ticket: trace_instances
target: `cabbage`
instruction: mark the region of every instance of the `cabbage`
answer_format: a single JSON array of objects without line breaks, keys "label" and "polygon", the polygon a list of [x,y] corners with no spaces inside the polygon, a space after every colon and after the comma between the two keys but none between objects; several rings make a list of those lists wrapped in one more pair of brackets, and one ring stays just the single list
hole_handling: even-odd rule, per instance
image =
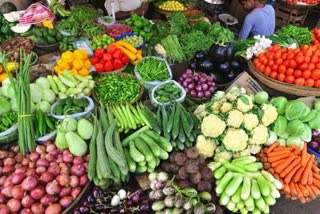
[{"label": "cabbage", "polygon": [[298,137],[302,135],[304,132],[304,127],[305,129],[304,123],[299,120],[292,120],[288,122],[286,132],[287,132],[289,136],[298,136]]},{"label": "cabbage", "polygon": [[273,131],[269,131],[269,136],[267,142],[264,144],[268,146],[268,145],[272,145],[273,143],[277,141],[277,136]]},{"label": "cabbage", "polygon": [[16,98],[16,94],[15,92],[14,85],[12,84],[5,84],[7,85],[3,85],[1,89],[1,91],[3,95],[4,96],[10,98]]},{"label": "cabbage", "polygon": [[289,101],[286,108],[285,113],[287,119],[289,120],[293,120],[302,118],[307,115],[310,111],[310,109],[303,101],[299,100],[292,100],[294,101]]},{"label": "cabbage", "polygon": [[314,108],[319,111],[320,111],[320,99],[316,99],[314,103]]},{"label": "cabbage", "polygon": [[316,115],[313,119],[308,122],[309,125],[311,129],[320,129],[320,111],[317,111]]},{"label": "cabbage", "polygon": [[42,98],[42,93],[43,89],[36,84],[34,83],[30,84],[30,86],[31,98],[34,103],[40,103]]},{"label": "cabbage", "polygon": [[273,131],[276,135],[281,136],[282,136],[286,133],[287,125],[288,121],[287,120],[284,116],[278,116],[278,117],[274,123]]},{"label": "cabbage", "polygon": [[310,127],[306,124],[304,124],[304,131],[302,135],[299,137],[305,142],[310,142],[312,138],[312,131]]},{"label": "cabbage", "polygon": [[299,137],[289,137],[287,140],[286,145],[288,146],[295,145],[299,147],[300,148],[304,147],[303,146],[304,141]]},{"label": "cabbage", "polygon": [[48,89],[50,88],[50,84],[47,78],[43,77],[39,77],[36,81],[36,84],[43,89]]},{"label": "cabbage", "polygon": [[314,109],[313,109],[307,114],[309,115],[307,115],[303,118],[299,119],[303,122],[308,122],[314,119],[317,115],[317,113],[318,111]]},{"label": "cabbage", "polygon": [[49,103],[53,103],[55,101],[56,97],[54,92],[50,89],[44,89],[42,95],[42,99],[49,102]]},{"label": "cabbage", "polygon": [[268,93],[264,91],[260,91],[256,93],[254,97],[254,99],[255,103],[260,104],[262,104],[268,101],[269,97]]},{"label": "cabbage", "polygon": [[11,106],[9,101],[3,96],[0,96],[0,105],[1,103],[0,108],[0,115],[4,114],[10,111],[11,110]]},{"label": "cabbage", "polygon": [[49,113],[51,105],[50,104],[48,101],[43,100],[42,102],[41,100],[41,102],[37,104],[37,109],[41,110],[42,112]]},{"label": "cabbage", "polygon": [[270,102],[271,102],[271,104],[275,106],[279,115],[283,115],[285,113],[286,107],[286,106],[288,102],[287,98],[283,97],[284,96],[280,96],[278,97],[272,98]]}]

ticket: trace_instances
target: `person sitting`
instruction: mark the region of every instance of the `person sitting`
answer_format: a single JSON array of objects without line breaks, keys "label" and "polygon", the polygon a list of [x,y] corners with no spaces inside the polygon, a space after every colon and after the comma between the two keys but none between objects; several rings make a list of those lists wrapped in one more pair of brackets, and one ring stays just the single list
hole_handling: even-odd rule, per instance
[{"label": "person sitting", "polygon": [[243,40],[248,38],[250,36],[260,35],[269,36],[273,34],[274,34],[275,28],[275,11],[273,7],[271,5],[265,4],[265,0],[239,0],[239,1],[242,6],[246,11],[250,12],[245,18],[241,31],[239,35],[239,39]]}]

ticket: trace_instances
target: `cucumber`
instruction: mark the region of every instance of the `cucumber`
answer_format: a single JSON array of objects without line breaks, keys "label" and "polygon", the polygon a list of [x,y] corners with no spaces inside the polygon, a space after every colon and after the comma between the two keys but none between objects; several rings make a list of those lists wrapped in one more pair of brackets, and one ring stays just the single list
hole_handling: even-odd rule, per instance
[{"label": "cucumber", "polygon": [[147,166],[138,166],[136,170],[136,172],[138,172],[142,173],[147,171]]},{"label": "cucumber", "polygon": [[152,161],[150,160],[154,159],[153,155],[151,151],[145,142],[139,137],[137,138],[136,138],[134,142],[135,142],[135,146],[139,152],[143,154],[145,157],[147,162],[148,161]]},{"label": "cucumber", "polygon": [[228,169],[229,171],[241,173],[245,173],[245,170],[241,168],[240,167],[233,164],[227,161],[224,161],[222,162],[224,167]]},{"label": "cucumber", "polygon": [[267,206],[265,202],[261,196],[259,199],[255,199],[254,201],[256,206],[260,211],[264,211],[266,206]]},{"label": "cucumber", "polygon": [[[181,110],[180,114],[180,118],[181,124],[183,129],[182,129],[187,136],[189,137],[191,136],[192,128],[190,125],[189,121],[188,120],[188,115],[184,112],[186,111]],[[181,104],[177,104],[177,105],[180,109],[184,108]]]},{"label": "cucumber", "polygon": [[230,196],[231,196],[239,189],[241,184],[242,184],[243,178],[242,176],[234,176],[232,180],[229,183],[225,189],[226,194]]},{"label": "cucumber", "polygon": [[137,162],[137,167],[142,166],[147,166],[147,162],[145,161],[141,161],[143,162]]},{"label": "cucumber", "polygon": [[[178,137],[180,129],[180,113],[181,109],[177,106],[176,105],[176,110],[174,114],[173,128],[172,129],[171,135],[173,140],[174,140]],[[172,114],[171,115],[172,117]]]},{"label": "cucumber", "polygon": [[221,179],[223,177],[227,170],[226,169],[224,166],[221,166],[221,167],[217,169],[214,173],[215,180],[216,179]]},{"label": "cucumber", "polygon": [[256,157],[252,156],[246,156],[242,157],[232,160],[232,163],[235,164],[245,165],[253,163],[257,161]]},{"label": "cucumber", "polygon": [[166,151],[162,149],[160,150],[160,154],[159,158],[163,160],[167,160],[169,157],[168,151],[167,153]]},{"label": "cucumber", "polygon": [[154,170],[156,166],[156,161],[154,157],[152,160],[147,162],[147,168],[150,168]]},{"label": "cucumber", "polygon": [[231,172],[227,172],[229,173],[226,173],[220,181],[218,185],[216,187],[216,193],[218,194],[222,194],[224,191],[229,182],[231,181],[233,177],[233,173]]},{"label": "cucumber", "polygon": [[132,141],[130,141],[129,144],[129,153],[132,159],[136,162],[141,162],[145,161],[145,156],[139,152],[135,146],[135,143]]},{"label": "cucumber", "polygon": [[237,209],[240,210],[243,208],[244,208],[245,204],[244,205],[244,201],[241,201],[237,203],[236,206]]},{"label": "cucumber", "polygon": [[272,183],[276,180],[275,179],[272,174],[265,170],[262,170],[261,173],[267,181],[268,181]]},{"label": "cucumber", "polygon": [[172,112],[176,112],[175,111],[176,104],[175,106],[174,104],[170,110],[171,113],[170,114],[166,129],[166,131],[167,133],[171,133],[173,125],[174,118]]},{"label": "cucumber", "polygon": [[127,137],[122,141],[122,145],[124,146],[128,146],[129,142],[132,141],[140,135],[140,133],[146,132],[144,131],[151,129],[147,126],[145,126],[136,131],[134,133]]},{"label": "cucumber", "polygon": [[153,131],[149,130],[148,129],[145,133],[150,137],[156,142],[157,142],[160,147],[164,150],[168,152],[171,152],[173,148],[170,142],[165,138],[161,136]]},{"label": "cucumber", "polygon": [[147,144],[154,156],[159,157],[160,155],[161,149],[159,145],[150,137],[147,135],[143,133],[142,132],[139,136],[141,139],[142,140]]},{"label": "cucumber", "polygon": [[184,143],[186,140],[186,136],[182,126],[180,126],[180,130],[179,133],[178,138],[181,143]]},{"label": "cucumber", "polygon": [[263,168],[263,164],[260,162],[254,162],[256,163],[251,163],[247,165],[243,166],[243,169],[248,172],[257,172],[261,169]]},{"label": "cucumber", "polygon": [[164,137],[168,140],[170,140],[170,136],[166,130],[168,119],[167,111],[166,111],[165,107],[162,106],[161,108],[162,120],[162,130]]},{"label": "cucumber", "polygon": [[208,166],[213,172],[221,166],[223,164],[220,162],[210,162],[208,165]]},{"label": "cucumber", "polygon": [[241,201],[241,188],[242,190],[241,186],[240,189],[239,187],[233,196],[232,194],[231,200],[235,203],[237,203]]},{"label": "cucumber", "polygon": [[269,184],[269,183],[261,174],[257,177],[257,181],[260,191],[263,196],[268,196],[271,192]]},{"label": "cucumber", "polygon": [[263,198],[267,205],[271,206],[275,204],[276,202],[275,198],[274,198],[270,195],[264,197]]},{"label": "cucumber", "polygon": [[137,168],[136,164],[132,159],[129,153],[128,149],[125,149],[124,151],[127,162],[129,169],[130,172],[135,172],[136,170],[136,166]]},{"label": "cucumber", "polygon": [[142,111],[144,115],[150,124],[152,129],[158,133],[160,134],[161,132],[161,128],[160,128],[158,123],[157,120],[156,116],[148,109],[147,108],[143,108]]},{"label": "cucumber", "polygon": [[248,198],[248,199],[244,201],[244,203],[248,211],[253,211],[255,207],[255,203],[253,202],[255,202],[253,198],[251,197]]},{"label": "cucumber", "polygon": [[225,192],[223,193],[222,193],[219,200],[219,204],[225,206],[229,203],[230,199],[230,195],[229,197]]},{"label": "cucumber", "polygon": [[247,177],[245,177],[243,181],[243,183],[241,191],[241,199],[244,200],[248,199],[250,195],[251,189],[251,178]]},{"label": "cucumber", "polygon": [[261,197],[261,195],[258,184],[256,179],[252,179],[251,182],[251,196],[255,199],[257,199]]}]

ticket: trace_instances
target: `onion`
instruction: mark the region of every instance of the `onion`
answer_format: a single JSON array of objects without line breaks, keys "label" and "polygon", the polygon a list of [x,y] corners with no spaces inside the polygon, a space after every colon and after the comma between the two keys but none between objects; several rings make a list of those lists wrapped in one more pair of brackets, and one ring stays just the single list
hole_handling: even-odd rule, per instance
[{"label": "onion", "polygon": [[11,183],[15,185],[20,184],[23,180],[25,178],[25,174],[21,172],[17,172],[19,173],[13,173],[13,175],[11,179]]},{"label": "onion", "polygon": [[49,172],[54,176],[58,176],[60,173],[60,168],[57,163],[51,163],[47,171]]},{"label": "onion", "polygon": [[202,88],[204,91],[208,90],[209,86],[205,83],[203,85],[202,83]]},{"label": "onion", "polygon": [[62,198],[61,198],[59,202],[60,205],[65,208],[69,206],[72,202],[73,201],[73,197],[71,196],[66,196]]},{"label": "onion", "polygon": [[206,98],[210,98],[212,94],[210,91],[206,91],[205,90],[204,95]]},{"label": "onion", "polygon": [[36,203],[32,205],[31,209],[33,213],[34,214],[43,214],[45,209],[44,209],[43,205],[39,203]]},{"label": "onion", "polygon": [[201,91],[200,90],[197,94],[197,97],[201,98],[204,97],[204,93]]},{"label": "onion", "polygon": [[[4,195],[0,193],[0,204],[4,204],[6,200],[5,196]],[[1,212],[0,211],[0,213],[1,213]]]},{"label": "onion", "polygon": [[26,167],[28,166],[22,166],[18,168],[16,168],[15,173],[20,173],[20,172],[25,174],[28,168]]},{"label": "onion", "polygon": [[40,177],[40,181],[44,182],[45,183],[51,182],[54,178],[54,176],[49,172],[44,172]]},{"label": "onion", "polygon": [[4,176],[4,175],[0,177],[0,186],[4,186],[4,184],[7,178],[7,176]]},{"label": "onion", "polygon": [[197,85],[195,89],[197,92],[201,92],[202,90],[202,86],[201,85]]},{"label": "onion", "polygon": [[22,162],[22,161],[24,158],[24,156],[20,153],[18,153],[14,158],[15,161],[18,162]]},{"label": "onion", "polygon": [[318,149],[319,145],[320,144],[316,141],[310,141],[312,142],[308,143],[308,146],[313,149],[316,150]]},{"label": "onion", "polygon": [[69,186],[67,187],[62,188],[59,194],[59,196],[60,198],[66,196],[70,195],[71,193],[71,189],[73,189]]},{"label": "onion", "polygon": [[13,158],[16,154],[16,152],[9,151],[8,153],[8,157],[11,158]]},{"label": "onion", "polygon": [[71,153],[67,150],[64,150],[62,156],[63,162],[68,163],[72,163],[73,161],[73,157]]},{"label": "onion", "polygon": [[44,166],[38,166],[36,169],[36,173],[39,175],[43,174],[46,170],[46,167]]},{"label": "onion", "polygon": [[[62,175],[58,175],[56,179],[58,181],[59,185],[63,187],[67,186],[70,182],[70,176],[65,174],[60,174]],[[80,176],[80,180],[81,182],[81,178]]]},{"label": "onion", "polygon": [[46,214],[60,214],[62,210],[61,206],[59,205],[61,204],[54,203],[56,204],[52,204],[46,208],[45,213]]},{"label": "onion", "polygon": [[27,191],[31,191],[32,190],[36,187],[38,183],[38,179],[34,176],[29,176],[23,180],[22,184],[21,184],[23,189]]},{"label": "onion", "polygon": [[29,158],[31,161],[35,162],[39,159],[40,155],[36,152],[34,151],[30,153]]},{"label": "onion", "polygon": [[10,157],[8,158],[7,158],[3,161],[4,165],[14,165],[16,162],[14,158]]},{"label": "onion", "polygon": [[60,155],[57,155],[55,162],[58,163],[62,163],[63,161],[63,159],[62,154],[58,154]]},{"label": "onion", "polygon": [[11,180],[13,175],[12,174],[8,176],[4,184],[3,183],[3,187],[6,187],[12,185]]},{"label": "onion", "polygon": [[18,199],[18,200],[22,199],[24,195],[24,191],[21,186],[22,185],[16,185],[18,186],[14,186],[12,189],[12,193],[11,191],[12,196],[14,199]]},{"label": "onion", "polygon": [[45,146],[41,145],[38,145],[36,148],[36,152],[41,155],[42,154],[46,153],[45,152]]},{"label": "onion", "polygon": [[24,166],[28,166],[30,161],[28,158],[23,158],[22,162],[20,163]]},{"label": "onion", "polygon": [[81,175],[85,174],[86,170],[84,166],[82,165],[81,165],[76,164],[72,166],[71,169],[72,174],[78,176],[83,176]]},{"label": "onion", "polygon": [[57,149],[50,152],[50,154],[54,156],[56,158],[60,153],[61,152]]},{"label": "onion", "polygon": [[9,155],[7,151],[0,151],[0,159],[4,159],[8,157]]},{"label": "onion", "polygon": [[85,174],[81,176],[79,180],[80,181],[79,184],[81,187],[86,185],[88,181],[88,178],[86,174]]},{"label": "onion", "polygon": [[67,164],[65,163],[59,163],[60,170],[60,174],[70,174],[70,170],[71,171]]},{"label": "onion", "polygon": [[190,84],[186,87],[190,90],[194,89],[195,88],[195,84],[193,83]]},{"label": "onion", "polygon": [[47,205],[48,205],[55,202],[56,200],[57,202],[57,198],[55,196],[46,194],[47,195],[45,195],[40,199],[40,203],[46,206]]},{"label": "onion", "polygon": [[55,180],[53,181],[48,183],[45,188],[47,194],[51,195],[55,195],[59,193],[61,189],[61,188],[57,181]]},{"label": "onion", "polygon": [[207,81],[207,79],[205,77],[201,76],[199,80],[200,83],[206,83]]},{"label": "onion", "polygon": [[70,184],[69,185],[73,188],[80,186],[79,185],[79,178],[77,176],[73,175],[71,176],[70,177]]},{"label": "onion", "polygon": [[22,206],[26,208],[30,208],[34,203],[34,199],[29,195],[25,195],[22,199],[21,202]]},{"label": "onion", "polygon": [[20,213],[21,214],[32,214],[32,213],[31,209],[25,208],[21,210]]},{"label": "onion", "polygon": [[38,200],[36,199],[41,199],[41,198],[45,193],[44,187],[42,186],[38,186],[30,192],[30,195],[32,198]]},{"label": "onion", "polygon": [[79,156],[75,157],[73,160],[73,164],[75,165],[79,164],[80,165],[84,163],[84,161],[83,157]]},{"label": "onion", "polygon": [[[36,169],[34,168],[29,168],[25,174],[28,176],[34,176],[36,173]],[[34,162],[33,161],[33,163],[34,163]]]},{"label": "onion", "polygon": [[17,145],[15,146],[13,146],[9,149],[15,153],[18,153],[19,149]]},{"label": "onion", "polygon": [[0,204],[0,213],[3,214],[9,214],[10,212],[10,210],[8,206],[4,204]]},{"label": "onion", "polygon": [[71,191],[71,195],[75,200],[80,193],[81,191],[81,188],[79,187],[75,187],[77,188],[73,188]]},{"label": "onion", "polygon": [[208,87],[210,88],[208,89],[211,93],[214,92],[214,87],[210,86],[212,87]]},{"label": "onion", "polygon": [[5,165],[4,167],[3,165],[2,173],[5,174],[12,174],[10,173],[14,172],[15,168],[13,165]]},{"label": "onion", "polygon": [[192,97],[196,97],[197,96],[197,92],[195,90],[191,90],[190,93],[190,94]]},{"label": "onion", "polygon": [[36,162],[36,166],[43,166],[48,167],[49,165],[48,161],[46,159],[42,158],[38,159]]},{"label": "onion", "polygon": [[53,150],[57,150],[56,146],[54,145],[56,144],[50,144],[46,145],[46,152],[49,153],[55,151]]},{"label": "onion", "polygon": [[9,207],[11,213],[13,213],[18,212],[21,208],[21,204],[19,200],[13,198],[11,199],[7,202],[7,206]]},{"label": "onion", "polygon": [[55,159],[55,157],[51,154],[49,153],[45,155],[45,159],[49,162],[53,162]]},{"label": "onion", "polygon": [[1,190],[1,195],[2,193],[5,197],[10,198],[12,197],[12,190],[13,186],[14,185],[10,184],[9,185],[5,187]]}]

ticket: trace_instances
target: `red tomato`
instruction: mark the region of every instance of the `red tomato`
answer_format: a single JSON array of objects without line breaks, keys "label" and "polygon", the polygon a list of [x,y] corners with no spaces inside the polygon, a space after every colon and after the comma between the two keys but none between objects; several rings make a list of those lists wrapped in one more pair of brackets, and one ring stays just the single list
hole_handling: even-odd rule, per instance
[{"label": "red tomato", "polygon": [[103,48],[100,48],[96,49],[95,53],[95,57],[99,58],[99,59],[103,57],[104,51],[104,49]]},{"label": "red tomato", "polygon": [[311,63],[315,64],[319,62],[319,58],[315,53],[311,58]]},{"label": "red tomato", "polygon": [[295,70],[294,73],[294,77],[297,78],[301,77],[302,75],[302,71],[300,70]]},{"label": "red tomato", "polygon": [[316,80],[314,85],[316,88],[320,88],[320,80]]},{"label": "red tomato", "polygon": [[303,63],[299,65],[299,69],[304,70],[308,69],[308,65],[309,67],[308,63],[304,63],[306,62]]},{"label": "red tomato", "polygon": [[281,58],[277,58],[276,60],[276,64],[281,65],[283,63],[283,59]]},{"label": "red tomato", "polygon": [[289,63],[290,61],[289,60],[285,60],[283,64],[285,67],[289,67]]},{"label": "red tomato", "polygon": [[311,78],[313,78],[315,80],[319,80],[320,78],[320,69],[316,69],[314,70],[313,70],[311,74]]},{"label": "red tomato", "polygon": [[288,68],[286,71],[286,75],[293,75],[294,71],[294,69],[292,68]]},{"label": "red tomato", "polygon": [[286,76],[284,75],[286,74],[280,73],[279,73],[277,77],[278,80],[284,82]]},{"label": "red tomato", "polygon": [[115,66],[113,66],[111,61],[106,61],[108,62],[105,62],[104,66],[104,70],[107,72],[111,72],[112,71],[117,69],[113,67]]},{"label": "red tomato", "polygon": [[107,52],[111,54],[111,55],[116,51],[114,50],[118,49],[116,46],[111,44],[111,46],[110,44],[107,48]]},{"label": "red tomato", "polygon": [[260,63],[260,59],[259,58],[255,58],[253,61],[254,65],[258,65],[256,64]]},{"label": "red tomato", "polygon": [[110,53],[104,53],[102,59],[104,60],[102,61],[108,62],[112,60],[112,57]]},{"label": "red tomato", "polygon": [[267,66],[266,65],[264,72],[266,73],[270,73],[271,71],[271,67]]},{"label": "red tomato", "polygon": [[271,68],[271,70],[276,71],[278,71],[279,66],[276,64],[274,64]]},{"label": "red tomato", "polygon": [[305,79],[301,78],[297,78],[296,80],[295,78],[294,84],[301,86],[304,86],[305,82]]},{"label": "red tomato", "polygon": [[279,68],[279,73],[285,73],[286,71],[286,67],[284,65],[280,65]]},{"label": "red tomato", "polygon": [[302,54],[298,54],[295,59],[298,64],[300,64],[304,62],[304,56]]},{"label": "red tomato", "polygon": [[294,68],[298,67],[297,66],[297,64],[295,60],[293,59],[291,59],[289,63],[289,67]]},{"label": "red tomato", "polygon": [[118,59],[122,57],[123,56],[123,52],[119,49],[117,48],[112,55],[113,58]]},{"label": "red tomato", "polygon": [[270,73],[270,77],[274,79],[277,79],[278,73],[274,71]]},{"label": "red tomato", "polygon": [[122,62],[125,66],[129,61],[129,59],[127,55],[123,55],[121,59]]},{"label": "red tomato", "polygon": [[316,66],[317,69],[320,69],[320,63],[317,63]]},{"label": "red tomato", "polygon": [[311,62],[311,57],[309,56],[305,56],[304,59],[305,62],[307,63]]},{"label": "red tomato", "polygon": [[94,57],[90,58],[91,65],[92,64],[94,65],[99,62],[99,59],[97,57]]},{"label": "red tomato", "polygon": [[310,63],[308,67],[309,70],[314,70],[316,66],[315,65],[315,64]]},{"label": "red tomato", "polygon": [[294,76],[286,76],[285,78],[285,82],[289,83],[293,84],[291,83],[294,83],[295,80]]},{"label": "red tomato", "polygon": [[303,70],[302,77],[305,79],[307,79],[311,77],[311,71],[309,70],[305,70],[304,72]]},{"label": "red tomato", "polygon": [[306,79],[305,84],[305,86],[309,87],[313,87],[315,82],[313,79],[309,78],[310,79]]},{"label": "red tomato", "polygon": [[99,62],[100,63],[95,64],[96,71],[99,73],[104,72],[104,65],[103,64]]},{"label": "red tomato", "polygon": [[123,66],[123,64],[121,60],[119,59],[115,59],[113,65],[113,66],[115,70],[118,69],[122,68]]}]

